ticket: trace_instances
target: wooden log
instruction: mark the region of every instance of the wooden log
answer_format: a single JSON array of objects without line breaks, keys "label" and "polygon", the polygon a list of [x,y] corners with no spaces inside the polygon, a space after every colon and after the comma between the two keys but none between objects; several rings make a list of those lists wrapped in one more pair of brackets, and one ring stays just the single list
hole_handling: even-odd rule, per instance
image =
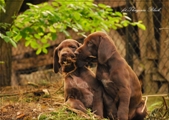
[{"label": "wooden log", "polygon": [[138,30],[139,42],[140,40],[139,44],[141,59],[141,61],[144,67],[144,72],[145,74],[143,80],[144,78],[143,88],[145,93],[156,93],[158,89],[158,84],[156,82],[152,81],[152,68],[156,67],[155,66],[154,61],[154,59],[157,59],[156,42],[154,35],[153,17],[152,12],[148,11],[147,11],[152,5],[152,1],[142,0],[141,2],[137,2],[136,0],[136,9],[141,10],[147,10],[144,12],[137,12],[137,16],[138,20],[142,20],[144,25],[146,26],[146,30],[144,31],[140,29]]},{"label": "wooden log", "polygon": [[169,6],[169,2],[163,1],[162,13],[161,24],[162,30],[161,28],[160,43],[160,48],[159,63],[158,70],[163,77],[169,82],[169,17],[168,13],[169,15],[169,9],[168,11]]}]

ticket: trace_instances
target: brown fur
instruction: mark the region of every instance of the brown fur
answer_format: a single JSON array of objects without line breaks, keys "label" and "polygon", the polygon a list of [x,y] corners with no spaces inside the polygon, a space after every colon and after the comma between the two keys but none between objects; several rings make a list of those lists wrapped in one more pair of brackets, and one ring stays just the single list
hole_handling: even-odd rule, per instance
[{"label": "brown fur", "polygon": [[94,33],[89,35],[84,41],[83,45],[76,50],[77,58],[82,62],[78,62],[79,65],[82,65],[90,56],[98,58],[97,59],[97,64],[98,62],[96,74],[97,79],[101,81],[107,94],[104,95],[104,106],[107,114],[105,115],[111,119],[115,119],[112,117],[117,117],[117,119],[122,120],[143,120],[143,119],[146,115],[146,108],[142,111],[145,105],[143,102],[142,97],[141,86],[138,79],[136,75],[129,65],[127,63],[123,57],[119,54],[113,41],[108,35],[102,32],[96,32]]},{"label": "brown fur", "polygon": [[76,63],[77,61],[76,57],[74,53],[75,51],[80,45],[76,40],[68,39],[61,42],[58,47],[55,48],[54,53],[54,71],[55,73],[59,72],[59,70],[67,76],[65,76],[64,85],[64,94],[65,102],[71,106],[71,107],[82,111],[85,112],[87,108],[91,108],[95,113],[101,117],[103,117],[103,110],[102,93],[102,89],[101,85],[96,79],[94,73],[84,66],[79,67]]}]

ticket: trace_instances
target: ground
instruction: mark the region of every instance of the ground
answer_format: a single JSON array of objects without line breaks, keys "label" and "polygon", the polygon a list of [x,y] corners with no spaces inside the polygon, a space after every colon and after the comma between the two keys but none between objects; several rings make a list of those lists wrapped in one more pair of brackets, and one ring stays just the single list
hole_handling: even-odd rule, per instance
[{"label": "ground", "polygon": [[[94,117],[92,113],[90,111],[89,114],[84,114],[78,111],[72,109],[67,106],[66,107],[64,103],[63,90],[63,80],[59,80],[61,81],[49,82],[42,82],[41,84],[29,83],[27,85],[21,86],[12,87],[12,86],[5,87],[1,87],[0,90],[0,120],[64,120],[84,120],[88,119],[93,120],[98,120],[98,118]],[[160,96],[152,97],[148,96],[148,102],[147,104],[149,115],[146,119],[147,120],[157,119],[158,120],[168,120],[169,118],[169,109],[165,100],[164,102],[164,97],[158,97]],[[163,102],[155,102],[156,98]]]},{"label": "ground", "polygon": [[37,119],[40,114],[43,113],[54,111],[63,104],[64,100],[63,95],[63,82],[56,82],[51,84],[45,83],[42,85],[31,84],[31,82],[29,85],[14,87],[6,87],[0,88],[1,93],[0,94],[0,120],[4,120],[21,119],[25,118],[29,119],[29,118],[33,119]]},{"label": "ground", "polygon": [[87,120],[85,119],[95,120],[99,119],[99,118],[89,111],[88,115],[83,113],[83,112],[73,109],[68,106],[64,104],[63,80],[58,80],[60,81],[50,82],[46,81],[39,84],[31,83],[26,84],[28,85],[12,87],[12,86],[5,87],[1,87],[0,90],[0,120]]}]

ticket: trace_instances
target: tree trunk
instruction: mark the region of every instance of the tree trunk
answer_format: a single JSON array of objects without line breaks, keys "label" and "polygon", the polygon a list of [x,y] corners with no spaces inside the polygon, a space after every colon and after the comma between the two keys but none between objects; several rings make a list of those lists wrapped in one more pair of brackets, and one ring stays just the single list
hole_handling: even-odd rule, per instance
[{"label": "tree trunk", "polygon": [[2,63],[0,63],[0,86],[5,86],[10,85],[11,69],[11,45],[8,43],[4,42],[4,40],[0,39],[0,61],[2,61]]},{"label": "tree trunk", "polygon": [[[0,39],[0,62],[1,60],[0,67],[0,86],[5,86],[10,85],[11,79],[11,65],[12,61],[11,59],[12,53],[11,49],[12,47],[10,43],[6,43],[4,40]],[[9,24],[13,22],[12,16],[17,14],[23,2],[23,0],[5,0],[6,4],[5,10],[6,8],[6,13],[2,13],[1,11],[0,15],[0,23],[9,23]],[[1,32],[2,34],[2,30],[1,28]]]}]

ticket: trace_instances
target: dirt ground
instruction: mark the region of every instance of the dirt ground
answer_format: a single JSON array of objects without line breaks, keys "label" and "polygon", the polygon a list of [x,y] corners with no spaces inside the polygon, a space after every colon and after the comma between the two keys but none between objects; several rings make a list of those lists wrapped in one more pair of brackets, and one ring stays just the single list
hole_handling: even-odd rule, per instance
[{"label": "dirt ground", "polygon": [[63,92],[63,82],[61,79],[60,81],[53,83],[43,83],[42,85],[38,85],[33,83],[29,83],[29,84],[24,86],[10,87],[11,86],[5,87],[1,87],[0,90],[0,120],[27,120],[38,119],[38,116],[43,113],[46,113],[57,110],[57,108],[62,106],[64,101]]},{"label": "dirt ground", "polygon": [[[43,116],[43,114],[49,114],[54,111],[56,112],[53,114],[57,114],[55,113],[61,114],[58,112],[60,108],[64,108],[64,105],[63,80],[59,80],[54,82],[48,81],[40,83],[42,84],[28,83],[27,85],[14,87],[10,86],[6,87],[0,87],[0,120],[44,120],[46,119],[41,119],[39,118]],[[169,97],[161,97],[157,95],[146,95],[143,97],[147,96],[148,100],[147,105],[146,104],[149,114],[145,120],[169,120]],[[57,115],[53,120],[62,120],[68,117],[72,117],[71,116],[67,114],[63,116],[59,119]],[[70,120],[86,120],[87,116],[86,118],[83,117],[82,119],[77,118],[69,119]],[[75,117],[77,116],[76,114]]]}]

